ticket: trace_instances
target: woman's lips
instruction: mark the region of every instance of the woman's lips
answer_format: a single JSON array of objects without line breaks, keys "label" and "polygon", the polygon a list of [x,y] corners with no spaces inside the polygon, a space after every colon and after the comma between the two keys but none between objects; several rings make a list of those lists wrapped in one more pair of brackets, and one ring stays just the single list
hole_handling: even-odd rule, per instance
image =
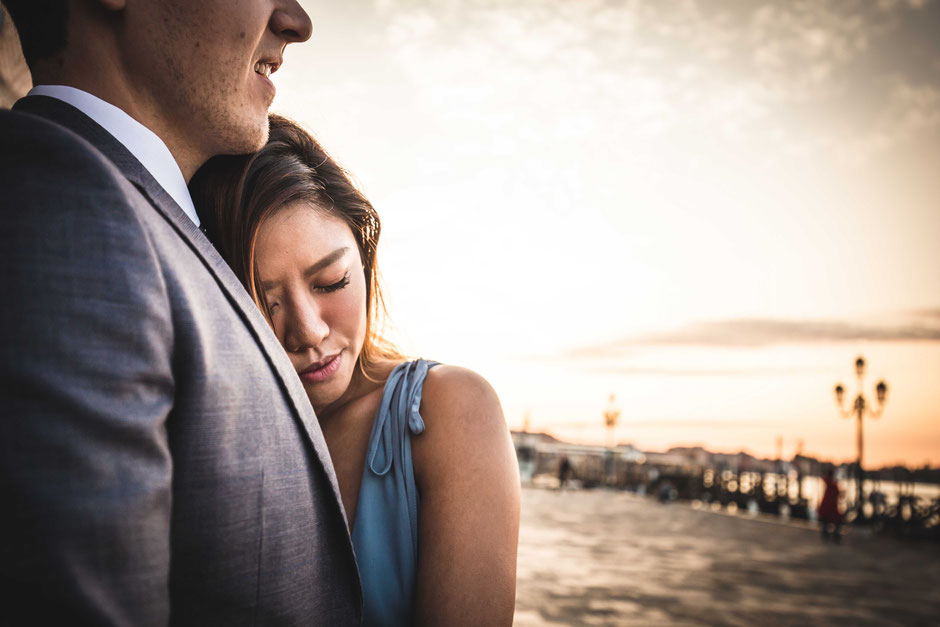
[{"label": "woman's lips", "polygon": [[341,361],[341,352],[335,355],[327,358],[310,366],[298,374],[304,383],[318,383],[332,376],[339,368]]}]

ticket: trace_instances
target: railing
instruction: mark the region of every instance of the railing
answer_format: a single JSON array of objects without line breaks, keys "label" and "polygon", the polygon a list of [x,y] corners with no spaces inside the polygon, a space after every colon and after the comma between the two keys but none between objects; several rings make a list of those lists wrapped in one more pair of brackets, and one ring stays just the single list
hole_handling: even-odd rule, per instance
[{"label": "railing", "polygon": [[[705,468],[690,466],[672,466],[631,462],[610,454],[573,453],[567,451],[571,467],[570,484],[586,489],[603,487],[649,494],[663,500],[699,501],[712,507],[815,521],[818,495],[806,488],[819,479],[812,477],[808,479],[795,473],[783,474],[742,471],[726,468]],[[864,526],[877,532],[904,537],[940,540],[940,496],[927,497],[910,493],[910,489],[900,489],[888,494],[881,492],[876,483],[864,495],[861,507],[843,502],[845,524],[853,526]],[[544,485],[555,485],[561,454],[531,447],[517,452],[524,481],[542,477]],[[851,483],[842,492],[856,492]]]}]

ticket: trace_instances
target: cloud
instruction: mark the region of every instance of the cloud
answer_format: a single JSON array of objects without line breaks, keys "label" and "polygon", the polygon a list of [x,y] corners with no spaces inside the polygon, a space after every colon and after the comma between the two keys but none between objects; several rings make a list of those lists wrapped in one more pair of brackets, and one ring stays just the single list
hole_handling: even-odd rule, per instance
[{"label": "cloud", "polygon": [[879,9],[886,11],[894,10],[900,7],[909,7],[912,9],[922,9],[928,4],[929,0],[878,0],[877,5]]},{"label": "cloud", "polygon": [[583,347],[570,351],[570,356],[583,357],[610,357],[615,356],[630,348],[643,347],[694,346],[736,348],[750,348],[774,345],[814,344],[840,342],[874,341],[887,342],[931,342],[940,341],[940,326],[915,321],[892,325],[861,324],[843,321],[803,321],[764,319],[737,319],[721,321],[699,322],[672,331],[653,333],[626,338],[602,345]]},{"label": "cloud", "polygon": [[896,81],[893,85],[884,89],[887,94],[883,109],[876,119],[872,121],[871,127],[857,137],[844,142],[836,147],[837,156],[845,162],[858,164],[867,162],[871,157],[900,143],[918,139],[940,130],[940,88],[929,85],[918,85],[903,81]]},{"label": "cloud", "polygon": [[835,75],[869,48],[871,36],[871,25],[863,14],[850,12],[826,2],[765,4],[756,8],[751,16],[746,36],[753,51],[752,61],[761,81],[774,85],[780,96],[800,99],[819,91]]},{"label": "cloud", "polygon": [[[940,39],[923,31],[922,24],[937,20],[940,8],[927,0],[882,0],[878,3],[837,1],[759,3],[635,0],[599,1],[451,0],[382,0],[375,5],[388,24],[387,34],[398,62],[430,105],[428,114],[445,122],[484,122],[491,135],[553,147],[567,141],[590,152],[638,144],[649,138],[704,129],[719,131],[737,142],[772,142],[797,153],[824,151],[843,158],[848,143],[851,163],[860,163],[921,131],[940,127],[936,119],[937,71],[924,67],[940,56]],[[523,132],[538,115],[556,120],[555,131],[527,136]],[[802,119],[803,125],[784,134],[772,130]],[[819,111],[850,112],[818,123]]]},{"label": "cloud", "polygon": [[601,374],[616,375],[659,376],[692,377],[731,377],[798,376],[804,376],[809,371],[805,368],[754,367],[744,368],[671,368],[659,367],[627,366],[614,363],[605,363],[586,367],[585,371]]}]

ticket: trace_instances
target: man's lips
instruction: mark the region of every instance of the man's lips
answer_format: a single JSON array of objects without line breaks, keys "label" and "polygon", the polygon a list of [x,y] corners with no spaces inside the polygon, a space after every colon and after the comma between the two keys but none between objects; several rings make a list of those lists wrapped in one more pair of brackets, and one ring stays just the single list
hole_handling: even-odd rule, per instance
[{"label": "man's lips", "polygon": [[299,373],[301,380],[306,383],[315,383],[323,381],[333,375],[338,369],[341,362],[341,352],[334,355],[323,359],[310,365]]},{"label": "man's lips", "polygon": [[280,59],[263,59],[256,62],[254,66],[254,71],[262,76],[269,77],[281,66],[282,62]]},{"label": "man's lips", "polygon": [[253,70],[265,86],[266,91],[270,92],[270,96],[272,100],[276,92],[276,88],[270,77],[282,64],[282,58],[267,58],[256,61]]}]

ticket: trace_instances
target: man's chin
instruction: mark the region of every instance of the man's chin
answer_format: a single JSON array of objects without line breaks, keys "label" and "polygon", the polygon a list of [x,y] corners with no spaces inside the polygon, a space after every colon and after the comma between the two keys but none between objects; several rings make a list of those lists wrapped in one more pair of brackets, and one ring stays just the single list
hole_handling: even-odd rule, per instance
[{"label": "man's chin", "polygon": [[267,143],[269,135],[269,122],[266,115],[261,121],[253,121],[227,134],[229,140],[223,145],[218,146],[215,155],[237,155],[250,154],[258,151]]},{"label": "man's chin", "polygon": [[266,115],[261,128],[261,137],[259,138],[259,142],[256,147],[252,152],[259,150],[266,144],[269,138],[270,130],[270,124],[269,119]]}]

